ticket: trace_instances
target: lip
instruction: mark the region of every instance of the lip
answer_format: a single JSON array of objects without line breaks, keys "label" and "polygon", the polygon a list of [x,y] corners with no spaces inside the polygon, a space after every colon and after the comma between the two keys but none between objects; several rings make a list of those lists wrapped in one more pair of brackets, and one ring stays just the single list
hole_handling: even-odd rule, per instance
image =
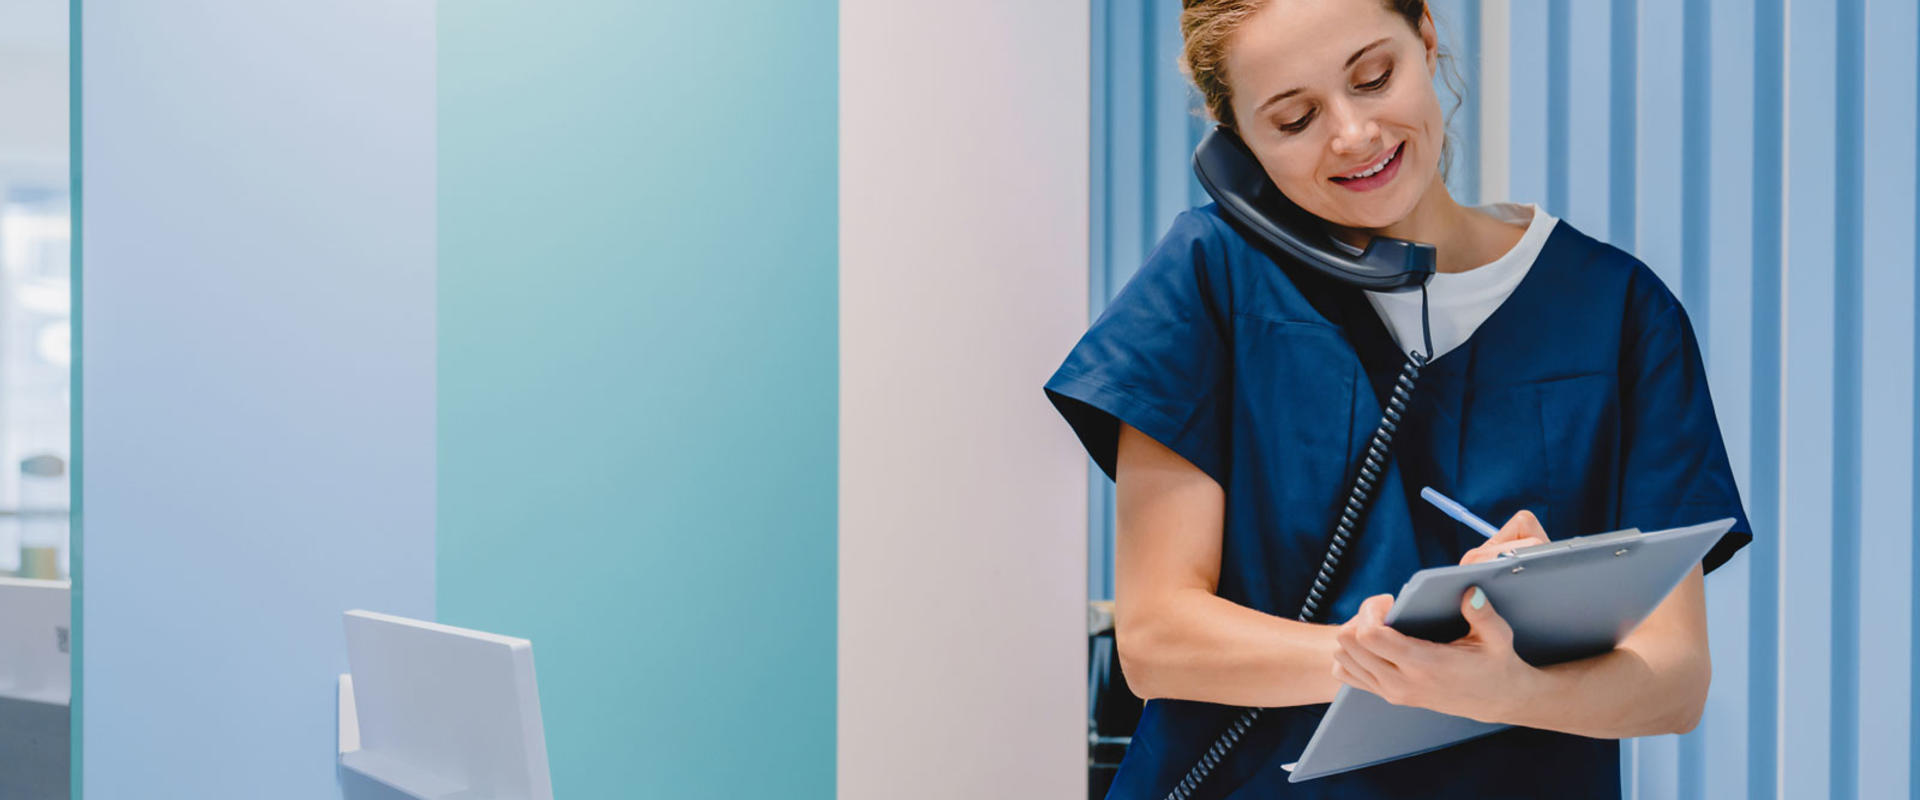
[{"label": "lip", "polygon": [[[1365,178],[1351,178],[1335,177],[1328,179],[1343,188],[1355,191],[1368,191],[1386,184],[1396,176],[1404,156],[1404,141],[1382,158],[1392,160],[1378,172]],[[1375,161],[1354,172],[1363,172],[1381,162]]]}]

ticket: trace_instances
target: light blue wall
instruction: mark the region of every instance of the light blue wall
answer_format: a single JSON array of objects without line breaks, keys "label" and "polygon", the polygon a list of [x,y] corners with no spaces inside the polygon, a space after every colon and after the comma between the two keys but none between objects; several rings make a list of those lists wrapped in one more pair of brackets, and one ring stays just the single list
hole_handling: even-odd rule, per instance
[{"label": "light blue wall", "polygon": [[532,638],[557,797],[831,797],[835,791],[837,402],[837,7],[835,2],[633,3],[610,0],[538,4],[493,0],[440,6],[439,609],[443,622]]},{"label": "light blue wall", "polygon": [[[1507,41],[1476,43],[1484,53],[1503,47],[1510,62],[1508,191],[1479,199],[1543,203],[1550,212],[1643,258],[1682,298],[1703,345],[1722,428],[1757,540],[1707,580],[1715,681],[1702,725],[1688,736],[1636,739],[1622,763],[1631,796],[1643,797],[1912,797],[1911,762],[1920,758],[1915,622],[1920,621],[1913,498],[1920,493],[1915,436],[1916,306],[1916,106],[1920,104],[1920,20],[1909,2],[1741,0],[1512,0]],[[1125,279],[1174,212],[1199,196],[1143,178],[1184,162],[1191,143],[1163,146],[1137,133],[1184,113],[1142,84],[1120,55],[1143,26],[1168,25],[1172,11],[1154,18],[1116,9],[1096,29],[1095,154],[1093,283],[1096,309]],[[1110,592],[1110,493],[1094,495],[1093,595]],[[1481,14],[1479,0],[1435,3],[1443,19]]]},{"label": "light blue wall", "polygon": [[84,585],[84,662],[80,658],[85,792],[97,798],[336,798],[334,678],[346,669],[341,612],[356,606],[431,619],[434,613],[434,38],[432,5],[420,0],[356,0],[320,4],[279,0],[207,0],[190,4],[89,0],[80,21],[79,116],[84,266],[75,287],[85,307],[75,429],[83,429],[84,530],[75,562]]}]

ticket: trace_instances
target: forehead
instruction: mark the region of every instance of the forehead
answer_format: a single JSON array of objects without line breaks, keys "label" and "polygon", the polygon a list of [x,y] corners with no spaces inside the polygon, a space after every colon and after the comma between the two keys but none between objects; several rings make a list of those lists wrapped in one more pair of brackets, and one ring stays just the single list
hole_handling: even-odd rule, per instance
[{"label": "forehead", "polygon": [[1414,31],[1381,0],[1273,0],[1242,24],[1229,42],[1226,57],[1227,73],[1236,93],[1256,102],[1275,92],[1302,86],[1324,78],[1344,74],[1346,60],[1357,50],[1383,37],[1412,37]]}]

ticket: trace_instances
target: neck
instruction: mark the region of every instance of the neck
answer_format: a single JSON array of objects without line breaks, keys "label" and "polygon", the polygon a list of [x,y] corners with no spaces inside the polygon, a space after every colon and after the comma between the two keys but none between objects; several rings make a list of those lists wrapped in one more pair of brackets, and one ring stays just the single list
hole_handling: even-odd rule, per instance
[{"label": "neck", "polygon": [[1380,228],[1348,228],[1334,225],[1333,235],[1353,246],[1363,248],[1373,236],[1382,236],[1435,245],[1436,251],[1436,271],[1443,273],[1463,272],[1489,262],[1512,245],[1512,240],[1488,257],[1485,252],[1489,237],[1488,223],[1499,225],[1497,221],[1462,206],[1453,199],[1443,182],[1436,177],[1408,215],[1400,220]]}]

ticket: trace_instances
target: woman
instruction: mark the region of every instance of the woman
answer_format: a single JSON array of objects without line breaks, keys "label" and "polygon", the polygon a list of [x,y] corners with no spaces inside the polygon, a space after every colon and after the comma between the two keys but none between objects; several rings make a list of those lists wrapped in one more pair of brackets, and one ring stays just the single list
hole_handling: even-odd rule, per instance
[{"label": "woman", "polygon": [[[1432,351],[1394,443],[1393,459],[1341,567],[1320,622],[1295,621],[1389,385],[1407,352],[1425,350],[1419,293],[1381,295],[1309,280],[1249,242],[1211,204],[1184,213],[1046,386],[1049,396],[1117,487],[1116,619],[1119,651],[1130,686],[1148,702],[1110,797],[1160,798],[1176,785],[1246,706],[1268,710],[1202,784],[1195,797],[1619,797],[1618,738],[1688,731],[1699,721],[1710,679],[1702,577],[1751,539],[1712,407],[1695,338],[1680,303],[1643,263],[1527,205],[1460,206],[1441,180],[1445,125],[1431,76],[1442,58],[1430,14],[1420,0],[1186,0],[1183,63],[1217,122],[1237,132],[1281,191],[1353,247],[1378,234],[1437,245],[1438,271],[1430,284]],[[1614,652],[1540,669],[1514,656],[1510,630],[1483,596],[1460,599],[1472,633],[1444,645],[1406,638],[1381,623],[1396,589],[1419,568],[1482,560],[1517,545],[1632,526],[1649,530],[1734,516],[1733,530]],[[1295,785],[1279,765],[1296,759],[1342,683],[1406,704],[1518,727],[1430,753]],[[1491,542],[1408,496],[1428,484],[1507,525]]]}]

